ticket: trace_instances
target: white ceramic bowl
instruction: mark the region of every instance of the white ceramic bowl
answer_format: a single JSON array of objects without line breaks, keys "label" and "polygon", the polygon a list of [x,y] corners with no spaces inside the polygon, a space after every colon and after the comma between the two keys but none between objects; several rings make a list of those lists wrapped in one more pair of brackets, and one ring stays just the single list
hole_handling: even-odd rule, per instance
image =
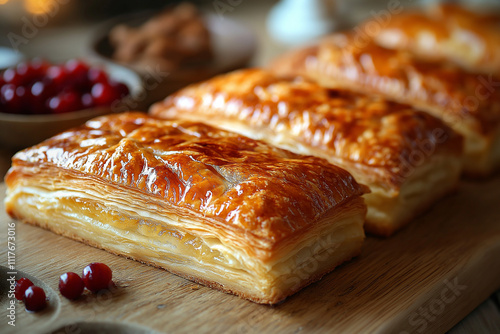
[{"label": "white ceramic bowl", "polygon": [[[0,147],[11,150],[15,150],[27,147],[38,143],[56,134],[68,129],[82,124],[88,120],[98,116],[115,112],[125,111],[128,106],[133,107],[139,105],[135,103],[125,103],[125,101],[120,101],[111,107],[100,107],[92,108],[61,114],[53,114],[33,115],[0,113]],[[93,65],[101,65],[112,79],[125,83],[128,87],[130,91],[130,96],[124,99],[137,99],[143,92],[143,87],[141,78],[133,71],[122,66],[111,64],[99,64],[95,62],[89,62]]]}]

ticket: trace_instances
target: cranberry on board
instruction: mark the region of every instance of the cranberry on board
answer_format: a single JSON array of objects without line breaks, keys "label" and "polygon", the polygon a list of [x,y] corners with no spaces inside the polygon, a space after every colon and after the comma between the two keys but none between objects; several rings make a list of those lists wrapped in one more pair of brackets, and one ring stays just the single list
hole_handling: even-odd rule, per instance
[{"label": "cranberry on board", "polygon": [[18,300],[23,300],[24,296],[24,294],[27,288],[34,285],[28,278],[24,278],[24,277],[17,280],[15,288],[15,298]]},{"label": "cranberry on board", "polygon": [[108,289],[112,283],[112,272],[110,268],[106,264],[94,262],[95,263],[91,263],[84,268],[82,277],[85,285],[87,289],[94,293],[104,289]]},{"label": "cranberry on board", "polygon": [[81,296],[85,286],[83,281],[81,277],[77,274],[73,272],[68,272],[60,276],[59,285],[59,289],[61,294],[65,297],[69,299],[76,299]]},{"label": "cranberry on board", "polygon": [[46,299],[46,295],[43,289],[37,286],[32,286],[28,287],[25,291],[23,300],[25,305],[26,310],[35,312],[41,310],[45,308],[47,303]]}]

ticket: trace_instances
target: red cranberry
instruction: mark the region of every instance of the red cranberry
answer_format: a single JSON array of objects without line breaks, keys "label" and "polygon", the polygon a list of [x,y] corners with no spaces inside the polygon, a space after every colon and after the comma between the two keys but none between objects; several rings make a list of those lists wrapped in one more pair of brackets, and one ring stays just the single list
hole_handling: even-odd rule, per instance
[{"label": "red cranberry", "polygon": [[29,96],[35,98],[36,100],[37,101],[41,99],[47,99],[50,95],[54,93],[54,88],[49,85],[48,84],[41,81],[36,81],[38,82],[33,83],[30,88]]},{"label": "red cranberry", "polygon": [[112,82],[111,85],[115,91],[116,91],[118,96],[122,98],[128,95],[129,95],[129,89],[127,85],[123,83],[119,82]]},{"label": "red cranberry", "polygon": [[4,84],[0,89],[0,95],[3,101],[6,102],[6,101],[11,99],[11,95],[15,95],[16,86],[12,84]]},{"label": "red cranberry", "polygon": [[70,111],[74,111],[82,109],[81,99],[81,95],[77,92],[75,91],[67,91],[62,94],[62,97],[68,105],[72,106],[71,107]]},{"label": "red cranberry", "polygon": [[108,84],[96,83],[98,84],[93,85],[91,91],[92,96],[96,105],[101,106],[108,106],[112,104],[116,100],[120,97],[119,96],[112,86]]},{"label": "red cranberry", "polygon": [[64,104],[59,96],[55,96],[47,100],[47,106],[53,114],[54,113],[62,113],[66,112]]},{"label": "red cranberry", "polygon": [[95,293],[100,290],[107,289],[111,286],[112,282],[112,272],[110,268],[106,265],[102,263],[91,263],[84,268],[82,277],[85,284],[86,288]]},{"label": "red cranberry", "polygon": [[15,291],[15,298],[18,300],[23,300],[24,294],[27,288],[34,285],[28,278],[21,278],[16,282]]},{"label": "red cranberry", "polygon": [[4,70],[3,77],[5,83],[9,83],[17,86],[22,84],[23,79],[22,75],[18,74],[16,70],[12,68],[11,68]]},{"label": "red cranberry", "polygon": [[105,71],[100,68],[93,67],[89,69],[88,74],[88,80],[92,83],[108,83],[108,76]]},{"label": "red cranberry", "polygon": [[32,96],[36,96],[37,97],[42,96],[45,90],[45,84],[42,82],[38,81],[33,84],[30,89],[30,92]]},{"label": "red cranberry", "polygon": [[70,60],[65,64],[65,68],[69,76],[69,84],[73,87],[79,89],[88,89],[89,87],[88,72],[89,68],[87,64],[79,60]]},{"label": "red cranberry", "polygon": [[48,62],[43,59],[39,58],[34,58],[30,63],[30,68],[35,71],[38,75],[43,75],[47,72],[46,71],[50,66],[50,64]]},{"label": "red cranberry", "polygon": [[69,299],[76,299],[81,296],[85,286],[83,281],[79,275],[73,272],[69,272],[60,276],[59,285],[59,289],[61,294],[65,297]]},{"label": "red cranberry", "polygon": [[73,91],[64,92],[54,97],[49,100],[48,105],[51,111],[58,114],[78,110],[82,108],[80,95]]},{"label": "red cranberry", "polygon": [[77,59],[73,59],[66,62],[65,67],[68,73],[72,75],[82,75],[87,76],[87,73],[89,69],[88,65],[81,61]]},{"label": "red cranberry", "polygon": [[24,76],[27,74],[28,74],[29,68],[29,64],[24,62],[20,63],[16,66],[16,71],[19,75]]},{"label": "red cranberry", "polygon": [[67,74],[63,66],[52,66],[47,69],[47,76],[50,81],[56,86],[58,87],[62,87],[67,77]]},{"label": "red cranberry", "polygon": [[20,98],[24,98],[26,95],[26,88],[23,86],[18,86],[16,89],[16,95]]},{"label": "red cranberry", "polygon": [[35,59],[30,62],[20,64],[13,68],[5,70],[0,76],[0,111],[11,113],[29,113],[38,114],[50,112],[55,113],[61,113],[99,106],[109,106],[115,101],[129,94],[129,89],[125,84],[112,81],[103,69],[96,67],[91,68],[85,63],[79,60],[71,60],[60,66],[53,66],[41,59]]},{"label": "red cranberry", "polygon": [[94,106],[94,101],[92,96],[90,93],[86,93],[82,95],[81,101],[83,108],[90,108]]},{"label": "red cranberry", "polygon": [[25,305],[26,310],[35,312],[41,310],[46,307],[47,302],[46,301],[46,295],[43,289],[37,286],[32,286],[28,287],[25,291],[23,300]]},{"label": "red cranberry", "polygon": [[50,96],[52,92],[45,83],[41,81],[37,81],[28,88],[27,95],[28,104],[29,109],[32,113],[37,114],[47,113],[48,111],[45,105],[46,99]]},{"label": "red cranberry", "polygon": [[28,99],[28,95],[26,87],[22,86],[18,86],[16,89],[16,98],[19,102],[18,101],[19,104],[17,112],[24,114],[29,113],[30,107],[30,103]]},{"label": "red cranberry", "polygon": [[49,67],[47,63],[40,59],[36,59],[28,63],[22,63],[17,66],[17,72],[24,77],[24,84],[27,85],[32,83],[38,80],[40,80],[45,76],[46,70]]}]

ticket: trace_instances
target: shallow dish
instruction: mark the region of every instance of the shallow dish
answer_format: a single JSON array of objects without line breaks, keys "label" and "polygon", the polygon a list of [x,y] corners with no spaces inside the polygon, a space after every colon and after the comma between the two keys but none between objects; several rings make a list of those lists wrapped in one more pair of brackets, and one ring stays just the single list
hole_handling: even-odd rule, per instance
[{"label": "shallow dish", "polygon": [[[81,124],[88,120],[97,116],[115,112],[124,111],[128,105],[134,105],[139,107],[139,103],[127,103],[127,101],[121,101],[109,107],[97,107],[70,112],[62,114],[48,114],[36,115],[0,113],[0,147],[11,150],[15,150],[27,147],[35,144],[58,133],[70,128]],[[113,64],[106,64],[94,62],[88,62],[93,65],[101,65],[106,71],[112,79],[125,83],[128,87],[130,91],[130,95],[124,99],[132,99],[139,100],[143,91],[142,79],[133,71],[125,67]]]}]

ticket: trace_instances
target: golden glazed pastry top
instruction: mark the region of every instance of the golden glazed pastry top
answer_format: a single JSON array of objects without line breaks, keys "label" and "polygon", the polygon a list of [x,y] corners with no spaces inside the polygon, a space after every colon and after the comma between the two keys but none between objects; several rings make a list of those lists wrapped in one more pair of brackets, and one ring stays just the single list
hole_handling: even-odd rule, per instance
[{"label": "golden glazed pastry top", "polygon": [[450,60],[472,71],[500,74],[500,14],[496,14],[475,12],[455,4],[441,4],[418,10],[410,10],[391,15],[390,20],[379,21],[373,20],[368,21],[361,25],[361,30],[368,34],[372,32],[377,33],[374,38],[378,44],[392,49],[408,50],[417,55],[426,59],[445,60]]},{"label": "golden glazed pastry top", "polygon": [[240,231],[261,240],[270,247],[280,240],[311,226],[326,212],[340,206],[346,201],[368,191],[366,187],[358,184],[349,173],[318,158],[300,156],[236,134],[216,129],[200,123],[160,120],[141,113],[128,113],[101,117],[89,121],[83,126],[64,132],[37,145],[19,152],[13,158],[13,166],[6,179],[8,186],[16,181],[19,166],[39,168],[64,169],[70,173],[60,173],[60,177],[74,173],[91,178],[99,178],[123,187],[129,187],[164,202],[166,209],[201,218],[219,228]]},{"label": "golden glazed pastry top", "polygon": [[496,129],[500,121],[500,92],[495,85],[499,85],[499,80],[491,77],[470,73],[446,62],[430,62],[417,59],[408,52],[404,51],[387,49],[379,46],[372,41],[362,41],[358,40],[355,33],[338,33],[323,39],[318,52],[318,66],[313,76],[320,82],[333,79],[349,88],[370,93],[379,93],[402,102],[413,103],[419,107],[433,108],[441,110],[444,115],[448,114],[455,119],[463,119],[472,122],[477,131],[487,133]]},{"label": "golden glazed pastry top", "polygon": [[346,91],[325,89],[315,83],[298,79],[284,79],[260,69],[247,69],[219,76],[202,83],[189,86],[170,96],[153,106],[150,111],[154,115],[166,118],[182,117],[202,120],[215,119],[237,126],[242,122],[250,125],[255,133],[269,129],[273,131],[269,136],[284,136],[318,151],[327,152],[344,161],[349,161],[361,168],[365,166],[384,170],[382,178],[387,178],[386,182],[399,186],[402,180],[399,176],[403,159],[408,161],[411,152],[419,151],[423,142],[433,147],[433,153],[446,151],[461,152],[462,139],[438,119],[425,113],[417,111],[408,106],[390,102],[379,97],[371,97]]}]

